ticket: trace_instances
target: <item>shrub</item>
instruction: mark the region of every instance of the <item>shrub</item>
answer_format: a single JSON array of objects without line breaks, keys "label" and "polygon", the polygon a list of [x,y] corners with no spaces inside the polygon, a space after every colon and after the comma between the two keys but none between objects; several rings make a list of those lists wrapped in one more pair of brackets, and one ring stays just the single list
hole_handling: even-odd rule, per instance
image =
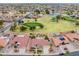
[{"label": "shrub", "polygon": [[30,22],[28,23],[24,23],[23,25],[27,27],[28,27],[29,30],[35,30],[38,25],[40,28],[41,28],[45,27],[40,23],[34,22]]},{"label": "shrub", "polygon": [[76,22],[76,25],[79,25],[79,22]]},{"label": "shrub", "polygon": [[28,27],[21,26],[20,29],[21,31],[25,31],[27,28]]}]

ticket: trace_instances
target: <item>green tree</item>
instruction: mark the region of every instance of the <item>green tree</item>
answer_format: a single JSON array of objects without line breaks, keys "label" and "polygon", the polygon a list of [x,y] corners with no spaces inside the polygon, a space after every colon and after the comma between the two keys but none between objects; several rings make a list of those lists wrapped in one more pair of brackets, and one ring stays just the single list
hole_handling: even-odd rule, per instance
[{"label": "green tree", "polygon": [[57,18],[56,20],[58,23],[61,18],[61,15],[57,15],[56,18]]},{"label": "green tree", "polygon": [[0,28],[1,28],[3,24],[3,20],[0,20]]},{"label": "green tree", "polygon": [[11,25],[10,31],[11,30],[12,31],[16,30],[17,23],[15,21],[12,27]]},{"label": "green tree", "polygon": [[76,22],[75,25],[78,26],[79,26],[79,22]]},{"label": "green tree", "polygon": [[14,31],[14,26],[11,26],[10,30],[13,31]]},{"label": "green tree", "polygon": [[49,10],[47,9],[45,10],[46,14],[50,14]]},{"label": "green tree", "polygon": [[41,23],[40,28],[44,28],[44,27]]},{"label": "green tree", "polygon": [[40,14],[40,10],[37,9],[34,11],[36,14]]},{"label": "green tree", "polygon": [[23,10],[19,10],[19,12],[23,14],[25,12]]},{"label": "green tree", "polygon": [[21,31],[25,31],[27,28],[28,27],[21,26],[20,29]]},{"label": "green tree", "polygon": [[1,46],[0,47],[0,52],[3,52],[3,48],[5,47]]}]

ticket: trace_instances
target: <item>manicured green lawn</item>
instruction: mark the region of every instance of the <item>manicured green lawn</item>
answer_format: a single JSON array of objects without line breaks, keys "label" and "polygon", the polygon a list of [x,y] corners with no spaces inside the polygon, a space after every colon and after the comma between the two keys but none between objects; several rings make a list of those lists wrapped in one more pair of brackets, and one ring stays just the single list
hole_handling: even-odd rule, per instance
[{"label": "manicured green lawn", "polygon": [[[44,28],[42,29],[37,29],[32,32],[42,32],[46,33],[51,32],[63,32],[73,30],[79,29],[79,26],[75,26],[74,23],[74,22],[67,21],[65,20],[61,20],[57,23],[58,22],[53,22],[49,19],[51,19],[51,16],[45,16],[36,20],[39,20],[36,22],[38,22],[44,25]],[[28,20],[31,22],[34,22],[34,19],[26,19],[24,22],[26,23],[27,21]],[[31,32],[33,31],[28,30],[25,32]]]}]

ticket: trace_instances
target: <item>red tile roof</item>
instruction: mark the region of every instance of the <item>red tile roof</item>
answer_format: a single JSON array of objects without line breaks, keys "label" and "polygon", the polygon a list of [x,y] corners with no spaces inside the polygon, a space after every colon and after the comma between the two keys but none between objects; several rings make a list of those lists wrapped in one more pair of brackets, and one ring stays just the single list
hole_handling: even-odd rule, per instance
[{"label": "red tile roof", "polygon": [[5,47],[6,45],[6,40],[4,38],[0,38],[0,46],[1,46]]},{"label": "red tile roof", "polygon": [[19,44],[20,42],[20,48],[22,48],[26,47],[29,39],[27,39],[29,38],[25,36],[23,37],[19,37],[21,36],[17,37],[19,36],[16,37],[10,42],[15,43],[17,41]]},{"label": "red tile roof", "polygon": [[69,42],[68,38],[64,36],[65,40],[64,41],[65,43],[69,43]]},{"label": "red tile roof", "polygon": [[[63,36],[65,40],[63,40],[63,42],[68,43],[69,43],[69,41],[67,37]],[[60,40],[58,36],[57,38],[59,40]]]},{"label": "red tile roof", "polygon": [[57,38],[53,37],[50,39],[52,39],[55,46],[59,46],[61,42],[62,44],[62,41]]},{"label": "red tile roof", "polygon": [[47,40],[41,39],[32,39],[31,45],[33,46],[34,45],[39,45],[44,46],[45,45],[49,45],[49,42]]},{"label": "red tile roof", "polygon": [[68,38],[70,39],[68,40],[74,41],[75,39],[73,38],[78,38],[79,40],[79,36],[75,33],[68,33],[64,35]]}]

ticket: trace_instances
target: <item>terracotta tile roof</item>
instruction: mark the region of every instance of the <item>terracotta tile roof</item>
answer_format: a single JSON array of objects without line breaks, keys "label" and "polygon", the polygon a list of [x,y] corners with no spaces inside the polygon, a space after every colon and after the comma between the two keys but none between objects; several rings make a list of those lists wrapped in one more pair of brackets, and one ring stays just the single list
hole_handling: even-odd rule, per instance
[{"label": "terracotta tile roof", "polygon": [[[67,37],[63,36],[65,40],[64,40],[61,42],[69,43],[69,41]],[[60,40],[60,38],[58,37],[56,38]]]},{"label": "terracotta tile roof", "polygon": [[27,39],[29,38],[25,36],[23,37],[18,36],[16,37],[11,41],[12,43],[12,44],[16,42],[16,40],[19,44],[20,42],[20,48],[22,48],[26,47],[27,44],[29,39]]},{"label": "terracotta tile roof", "polygon": [[61,42],[62,44],[62,41],[57,38],[53,37],[50,39],[52,39],[55,46],[59,46]]},{"label": "terracotta tile roof", "polygon": [[64,35],[68,38],[70,39],[68,40],[74,41],[75,39],[73,38],[78,38],[79,40],[79,36],[75,33],[68,33]]},{"label": "terracotta tile roof", "polygon": [[47,40],[41,39],[32,39],[31,45],[33,46],[34,45],[39,45],[44,46],[45,45],[49,45],[49,42]]},{"label": "terracotta tile roof", "polygon": [[6,40],[4,38],[0,38],[0,46],[1,46],[5,47],[6,45]]},{"label": "terracotta tile roof", "polygon": [[64,41],[65,43],[69,43],[69,42],[68,38],[64,36],[65,40]]}]

